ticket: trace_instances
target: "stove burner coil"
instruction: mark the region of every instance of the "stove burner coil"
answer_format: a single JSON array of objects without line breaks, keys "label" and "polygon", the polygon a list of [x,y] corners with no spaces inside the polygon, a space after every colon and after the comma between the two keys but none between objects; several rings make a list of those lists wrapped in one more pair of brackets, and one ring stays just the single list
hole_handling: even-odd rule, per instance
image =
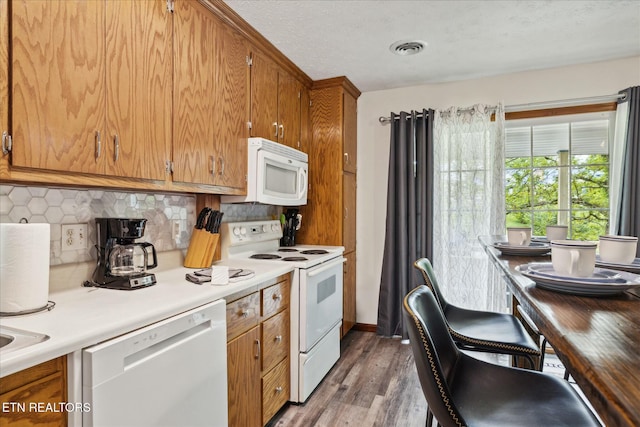
[{"label": "stove burner coil", "polygon": [[277,250],[279,251],[277,252],[298,252],[298,250],[293,248],[281,248]]},{"label": "stove burner coil", "polygon": [[326,250],[322,249],[312,249],[310,250],[305,250],[301,252],[301,254],[310,255],[321,255],[330,253]]},{"label": "stove burner coil", "polygon": [[309,260],[305,257],[299,256],[294,256],[290,257],[286,257],[281,260],[283,261],[305,261]]},{"label": "stove burner coil", "polygon": [[282,258],[278,255],[274,254],[253,254],[255,255],[251,255],[250,258],[254,259],[269,260],[274,259],[278,259]]}]

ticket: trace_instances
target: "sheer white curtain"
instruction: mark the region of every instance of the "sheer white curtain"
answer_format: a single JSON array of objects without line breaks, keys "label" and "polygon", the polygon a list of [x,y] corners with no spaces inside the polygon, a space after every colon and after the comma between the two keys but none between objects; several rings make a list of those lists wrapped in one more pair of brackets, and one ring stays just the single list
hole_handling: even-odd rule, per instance
[{"label": "sheer white curtain", "polygon": [[495,112],[495,121],[491,121],[492,108],[480,105],[464,109],[453,107],[447,110],[436,112],[434,123],[434,224],[433,253],[434,269],[441,283],[446,298],[452,303],[466,308],[504,312],[507,308],[506,285],[499,277],[496,268],[492,266],[478,241],[478,235],[504,234],[505,220],[504,165],[505,132],[504,127],[504,107],[499,103]]}]

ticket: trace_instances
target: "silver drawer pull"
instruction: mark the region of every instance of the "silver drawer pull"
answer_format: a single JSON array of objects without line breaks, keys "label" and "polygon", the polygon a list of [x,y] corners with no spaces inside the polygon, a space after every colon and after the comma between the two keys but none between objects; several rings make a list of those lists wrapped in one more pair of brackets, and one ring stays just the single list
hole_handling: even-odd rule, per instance
[{"label": "silver drawer pull", "polygon": [[278,343],[280,343],[282,341],[282,337],[281,335],[277,335],[275,338],[275,342]]},{"label": "silver drawer pull", "polygon": [[276,393],[282,393],[283,389],[281,386],[279,386],[275,388]]},{"label": "silver drawer pull", "polygon": [[248,317],[249,313],[247,310],[243,310],[241,313],[241,317],[246,318]]},{"label": "silver drawer pull", "polygon": [[274,294],[272,298],[274,299],[272,300],[277,300],[275,301],[282,299],[282,295],[280,294]]},{"label": "silver drawer pull", "polygon": [[260,340],[255,340],[255,343],[257,347],[256,349],[256,353],[255,358],[258,359],[260,358],[261,351],[261,347]]}]

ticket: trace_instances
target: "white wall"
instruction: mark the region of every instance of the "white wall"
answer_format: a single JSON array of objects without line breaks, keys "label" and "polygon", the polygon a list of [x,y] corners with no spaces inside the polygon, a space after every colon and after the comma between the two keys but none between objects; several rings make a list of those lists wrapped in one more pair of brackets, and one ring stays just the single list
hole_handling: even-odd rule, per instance
[{"label": "white wall", "polygon": [[363,93],[358,101],[357,256],[357,322],[363,324],[376,324],[380,280],[384,243],[386,212],[386,197],[389,145],[389,126],[380,124],[378,120],[380,116],[388,117],[390,112],[417,110],[424,108],[443,109],[452,106],[465,107],[478,103],[493,105],[501,101],[505,106],[530,103],[615,94],[620,90],[640,84],[640,56],[626,59],[551,69],[517,73],[494,77],[472,80]]}]

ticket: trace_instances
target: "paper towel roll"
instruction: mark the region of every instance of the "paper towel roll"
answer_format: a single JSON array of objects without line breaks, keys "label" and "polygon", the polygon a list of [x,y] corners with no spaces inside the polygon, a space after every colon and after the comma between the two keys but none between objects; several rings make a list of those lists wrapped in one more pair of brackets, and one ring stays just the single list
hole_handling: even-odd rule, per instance
[{"label": "paper towel roll", "polygon": [[2,223],[0,227],[0,312],[14,313],[26,310],[33,310],[46,306],[48,302],[49,283],[50,247],[50,224],[44,224]]}]

